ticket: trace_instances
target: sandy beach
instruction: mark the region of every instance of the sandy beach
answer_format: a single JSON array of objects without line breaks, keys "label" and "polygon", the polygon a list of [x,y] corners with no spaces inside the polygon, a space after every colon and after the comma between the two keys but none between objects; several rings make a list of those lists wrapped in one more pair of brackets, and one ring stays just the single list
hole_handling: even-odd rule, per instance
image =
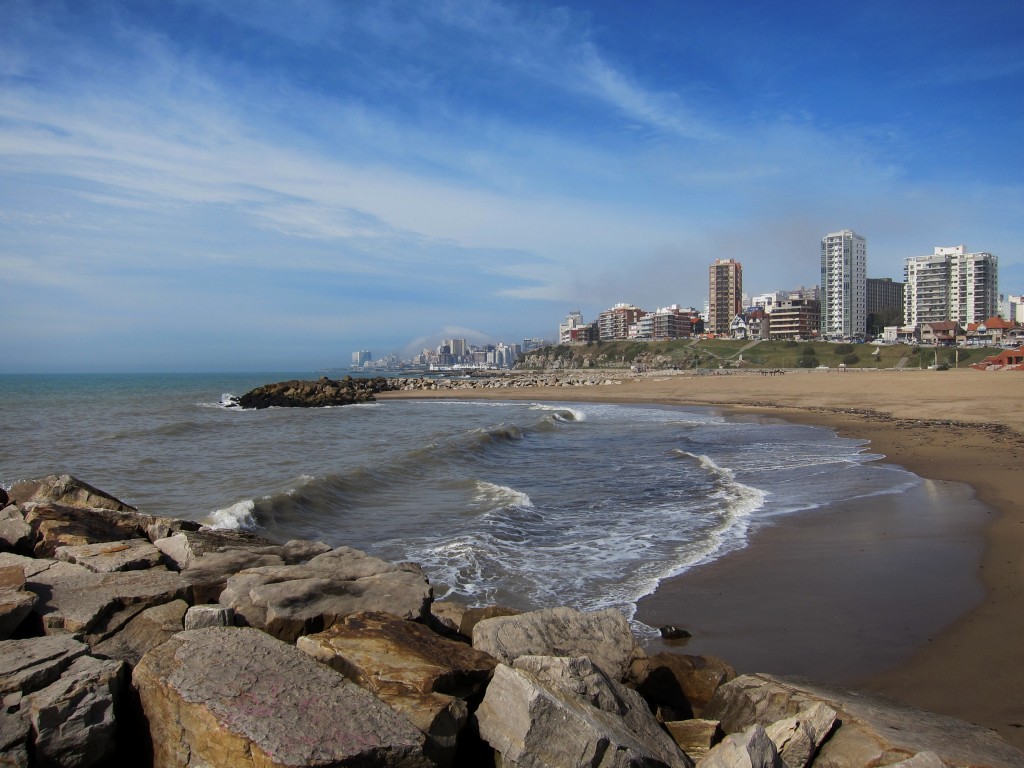
[{"label": "sandy beach", "polygon": [[[719,654],[744,671],[775,664],[780,672],[802,671],[880,692],[900,701],[992,728],[1013,745],[1024,749],[1024,506],[1020,501],[1020,467],[1024,446],[1024,375],[972,371],[809,371],[767,377],[753,371],[620,377],[620,384],[588,387],[545,387],[405,393],[401,396],[649,403],[717,406],[732,415],[777,418],[835,429],[842,436],[868,441],[867,450],[928,480],[922,489],[921,516],[911,520],[893,520],[882,503],[858,505],[829,514],[793,515],[757,531],[746,548],[672,579],[639,605],[637,617],[649,624],[680,623],[696,635],[680,652]],[[794,633],[808,614],[815,616],[814,653],[787,659]],[[859,648],[870,646],[876,664],[867,669],[844,663],[842,650]],[[848,616],[872,616],[874,620],[851,625]],[[751,636],[751,626],[773,628]]]}]

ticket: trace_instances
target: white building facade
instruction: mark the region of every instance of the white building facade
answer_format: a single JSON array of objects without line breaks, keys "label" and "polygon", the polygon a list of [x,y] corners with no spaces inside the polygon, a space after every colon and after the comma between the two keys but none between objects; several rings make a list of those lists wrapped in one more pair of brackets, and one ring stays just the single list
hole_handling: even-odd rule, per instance
[{"label": "white building facade", "polygon": [[962,325],[981,322],[999,314],[998,273],[998,258],[987,252],[968,253],[965,245],[949,247],[936,247],[931,255],[907,258],[905,262],[905,324],[911,326],[937,322],[956,322]]},{"label": "white building facade", "polygon": [[865,238],[848,229],[825,235],[821,242],[821,334],[828,339],[847,339],[865,336],[867,317],[866,303],[867,251]]}]

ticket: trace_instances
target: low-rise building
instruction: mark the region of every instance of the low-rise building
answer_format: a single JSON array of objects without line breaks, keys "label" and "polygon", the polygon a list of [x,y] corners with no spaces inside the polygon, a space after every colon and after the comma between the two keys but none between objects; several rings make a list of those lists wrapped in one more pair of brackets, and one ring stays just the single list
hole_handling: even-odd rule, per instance
[{"label": "low-rise building", "polygon": [[779,303],[769,316],[769,336],[773,339],[809,339],[818,337],[821,321],[821,303],[818,299],[804,298],[792,293],[787,301]]}]

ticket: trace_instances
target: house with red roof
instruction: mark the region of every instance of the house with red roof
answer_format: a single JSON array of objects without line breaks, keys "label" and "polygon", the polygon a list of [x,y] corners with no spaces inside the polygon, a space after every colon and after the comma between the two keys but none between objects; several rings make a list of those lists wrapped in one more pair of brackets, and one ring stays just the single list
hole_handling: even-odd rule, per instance
[{"label": "house with red roof", "polygon": [[997,355],[991,356],[977,363],[970,364],[970,367],[977,370],[991,371],[994,370],[1005,370],[1024,371],[1024,350],[1019,349],[1008,349],[1004,350]]}]

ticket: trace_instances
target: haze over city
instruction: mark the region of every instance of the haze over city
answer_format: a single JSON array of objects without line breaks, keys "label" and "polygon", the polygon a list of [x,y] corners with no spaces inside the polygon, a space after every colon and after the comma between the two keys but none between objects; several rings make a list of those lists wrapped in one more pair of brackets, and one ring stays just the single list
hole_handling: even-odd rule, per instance
[{"label": "haze over city", "polygon": [[704,306],[712,260],[738,258],[749,294],[817,284],[821,237],[847,226],[867,238],[868,276],[902,279],[903,259],[959,244],[998,256],[1000,291],[1024,293],[1024,99],[1024,13],[1019,2],[709,3],[319,2],[67,2],[0,0],[0,262],[4,310],[0,320],[0,372],[110,371],[305,370],[348,364],[353,349],[410,355],[450,337],[481,343],[552,337],[569,309],[591,317],[613,304]]}]

